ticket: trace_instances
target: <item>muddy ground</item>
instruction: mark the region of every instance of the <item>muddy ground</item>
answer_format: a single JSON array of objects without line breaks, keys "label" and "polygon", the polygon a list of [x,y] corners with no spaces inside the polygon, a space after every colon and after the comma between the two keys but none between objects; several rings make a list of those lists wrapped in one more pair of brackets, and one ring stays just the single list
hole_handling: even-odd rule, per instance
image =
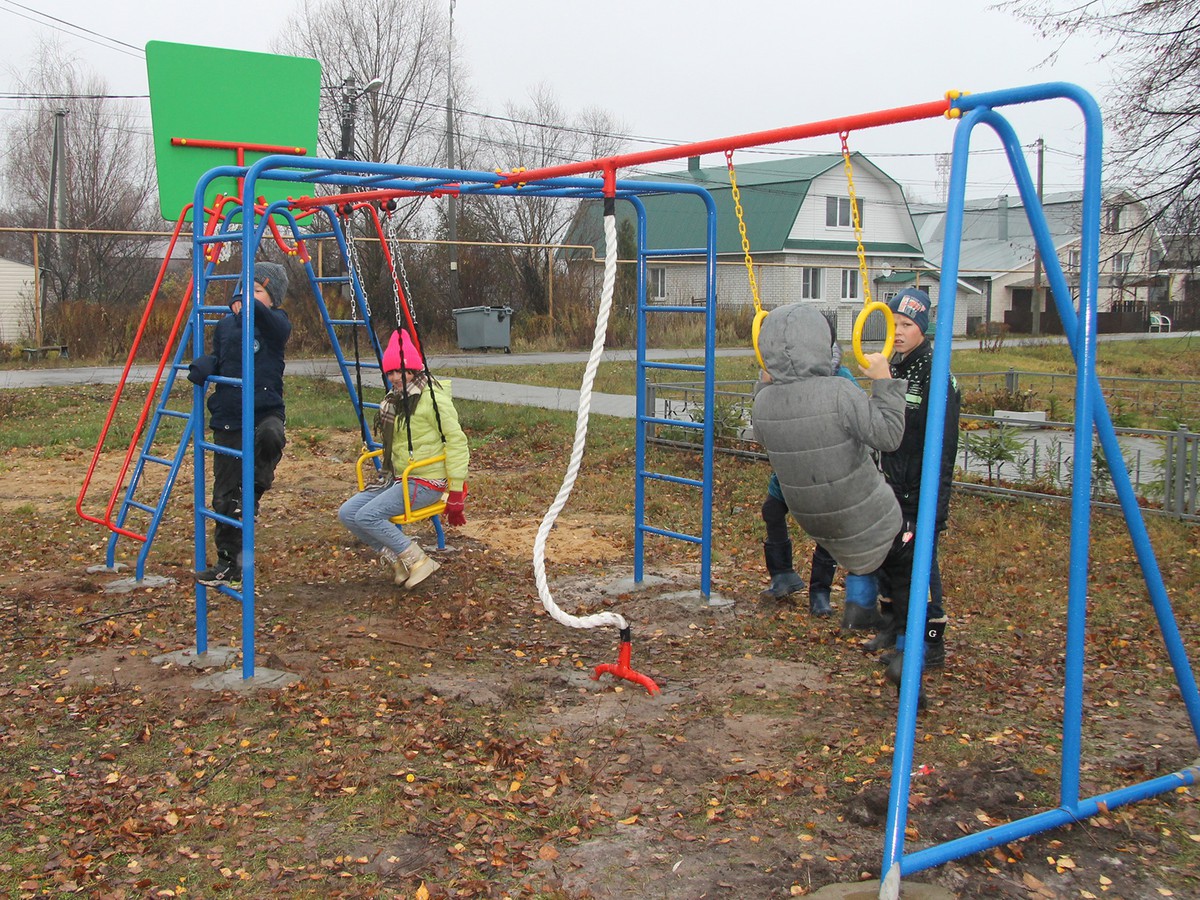
[{"label": "muddy ground", "polygon": [[[684,551],[651,553],[652,590],[603,592],[632,569],[628,520],[564,515],[548,545],[552,590],[566,612],[620,611],[633,625],[633,665],[662,687],[657,697],[628,682],[588,678],[595,664],[617,661],[615,629],[572,630],[551,619],[538,600],[528,557],[537,521],[513,520],[495,488],[518,471],[482,476],[467,528],[451,531],[441,570],[413,592],[401,592],[331,518],[347,487],[347,461],[326,449],[291,447],[262,511],[257,634],[258,664],[299,677],[288,689],[249,693],[197,691],[197,671],[152,659],[195,643],[189,512],[185,508],[166,523],[147,572],[175,579],[165,587],[106,594],[115,576],[85,571],[103,558],[104,534],[71,515],[81,461],[6,453],[0,507],[9,519],[0,587],[0,620],[6,636],[0,679],[5,706],[0,743],[20,750],[21,771],[8,771],[2,872],[23,874],[24,897],[66,888],[48,872],[56,852],[37,848],[14,780],[31,779],[32,709],[48,729],[43,765],[74,771],[81,781],[101,780],[116,764],[89,759],[55,715],[55,696],[99,703],[118,698],[127,723],[188,728],[223,719],[242,727],[334,706],[349,742],[334,740],[324,778],[352,779],[360,791],[392,775],[401,749],[416,775],[410,801],[428,813],[356,822],[330,817],[319,789],[289,808],[309,824],[284,854],[273,842],[282,826],[267,818],[246,826],[241,851],[253,859],[260,843],[285,864],[255,868],[238,888],[242,896],[420,896],[522,896],[556,898],[763,898],[807,895],[828,884],[878,878],[883,849],[897,699],[857,635],[792,605],[759,603],[761,550],[726,555],[714,569],[714,591],[737,601],[731,608],[709,609],[698,595],[698,564]],[[985,631],[984,615],[959,586],[947,669],[926,676],[930,707],[920,718],[906,846],[922,847],[1056,805],[1062,633],[1053,628]],[[905,882],[937,884],[964,898],[1140,898],[1189,895],[1196,887],[1200,814],[1195,791],[1182,791],[911,875]],[[1181,769],[1197,760],[1196,742],[1176,693],[1137,680],[1114,686],[1114,663],[1089,699],[1084,795]],[[68,883],[92,896],[166,896],[163,885],[116,877],[97,880],[81,870]],[[240,610],[230,598],[214,595],[208,624],[211,643],[240,646]],[[446,801],[441,766],[476,784],[478,806]],[[197,842],[167,828],[146,853]],[[320,864],[336,852],[360,861],[339,873]],[[404,717],[380,718],[380,698]],[[959,551],[950,540],[943,555],[953,569]]]}]

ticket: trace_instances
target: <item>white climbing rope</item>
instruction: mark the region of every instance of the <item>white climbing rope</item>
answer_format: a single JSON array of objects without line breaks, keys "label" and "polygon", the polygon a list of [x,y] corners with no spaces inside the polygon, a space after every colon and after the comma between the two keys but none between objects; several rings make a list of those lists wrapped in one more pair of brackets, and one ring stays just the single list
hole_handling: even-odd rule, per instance
[{"label": "white climbing rope", "polygon": [[609,315],[614,293],[617,263],[617,243],[615,214],[605,214],[604,221],[606,248],[603,283],[592,348],[582,381],[574,442],[566,474],[557,496],[547,511],[535,538],[533,556],[536,584],[544,608],[556,621],[568,627],[587,629],[611,625],[624,629],[628,627],[625,618],[615,612],[605,612],[579,617],[562,612],[550,592],[545,571],[545,547],[548,536],[560,512],[566,504],[573,489],[585,449],[593,384],[604,346]]}]

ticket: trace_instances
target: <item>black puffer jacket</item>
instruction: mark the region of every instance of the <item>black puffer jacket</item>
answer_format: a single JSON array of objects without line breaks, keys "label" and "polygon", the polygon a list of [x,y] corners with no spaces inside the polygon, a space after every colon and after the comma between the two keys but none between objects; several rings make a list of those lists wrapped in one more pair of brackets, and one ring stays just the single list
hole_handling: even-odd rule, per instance
[{"label": "black puffer jacket", "polygon": [[[257,302],[255,313],[254,358],[255,422],[260,422],[268,416],[285,417],[285,406],[283,394],[283,377],[285,365],[285,349],[292,327],[286,312]],[[242,334],[244,311],[227,315],[215,325],[213,341],[213,374],[234,378],[242,378]],[[241,387],[218,383],[208,401],[212,430],[236,431],[241,429]]]},{"label": "black puffer jacket", "polygon": [[[905,426],[903,438],[898,449],[881,453],[881,465],[885,478],[894,491],[905,519],[915,520],[917,513],[924,452],[928,400],[931,379],[932,345],[926,340],[904,358],[893,357],[891,368],[893,378],[907,380]],[[958,446],[961,394],[951,373],[947,399],[936,523],[938,531],[946,529],[953,475]]]}]

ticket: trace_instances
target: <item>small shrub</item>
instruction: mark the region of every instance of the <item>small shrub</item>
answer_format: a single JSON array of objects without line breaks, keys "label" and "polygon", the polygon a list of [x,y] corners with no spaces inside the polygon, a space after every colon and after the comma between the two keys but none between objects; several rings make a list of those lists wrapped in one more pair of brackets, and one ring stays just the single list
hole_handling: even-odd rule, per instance
[{"label": "small shrub", "polygon": [[1037,394],[1032,390],[1010,392],[1003,388],[964,391],[962,399],[962,413],[991,416],[995,410],[1001,409],[1024,412],[1038,409]]},{"label": "small shrub", "polygon": [[994,429],[966,432],[962,439],[968,454],[982,462],[987,468],[987,483],[991,486],[1000,476],[1000,472],[1004,464],[1016,462],[1024,453],[1023,445],[1016,435],[1016,430],[1006,425]]}]

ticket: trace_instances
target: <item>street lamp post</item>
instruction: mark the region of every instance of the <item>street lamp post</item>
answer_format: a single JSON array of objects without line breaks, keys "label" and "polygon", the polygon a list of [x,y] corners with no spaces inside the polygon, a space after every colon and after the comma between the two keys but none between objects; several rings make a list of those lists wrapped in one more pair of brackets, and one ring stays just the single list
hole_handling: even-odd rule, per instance
[{"label": "street lamp post", "polygon": [[357,101],[366,94],[377,92],[383,84],[382,78],[377,77],[372,79],[361,89],[355,89],[356,79],[352,74],[344,79],[342,86],[342,100],[341,145],[337,155],[337,159],[355,159],[354,148],[354,134],[357,110]]}]

